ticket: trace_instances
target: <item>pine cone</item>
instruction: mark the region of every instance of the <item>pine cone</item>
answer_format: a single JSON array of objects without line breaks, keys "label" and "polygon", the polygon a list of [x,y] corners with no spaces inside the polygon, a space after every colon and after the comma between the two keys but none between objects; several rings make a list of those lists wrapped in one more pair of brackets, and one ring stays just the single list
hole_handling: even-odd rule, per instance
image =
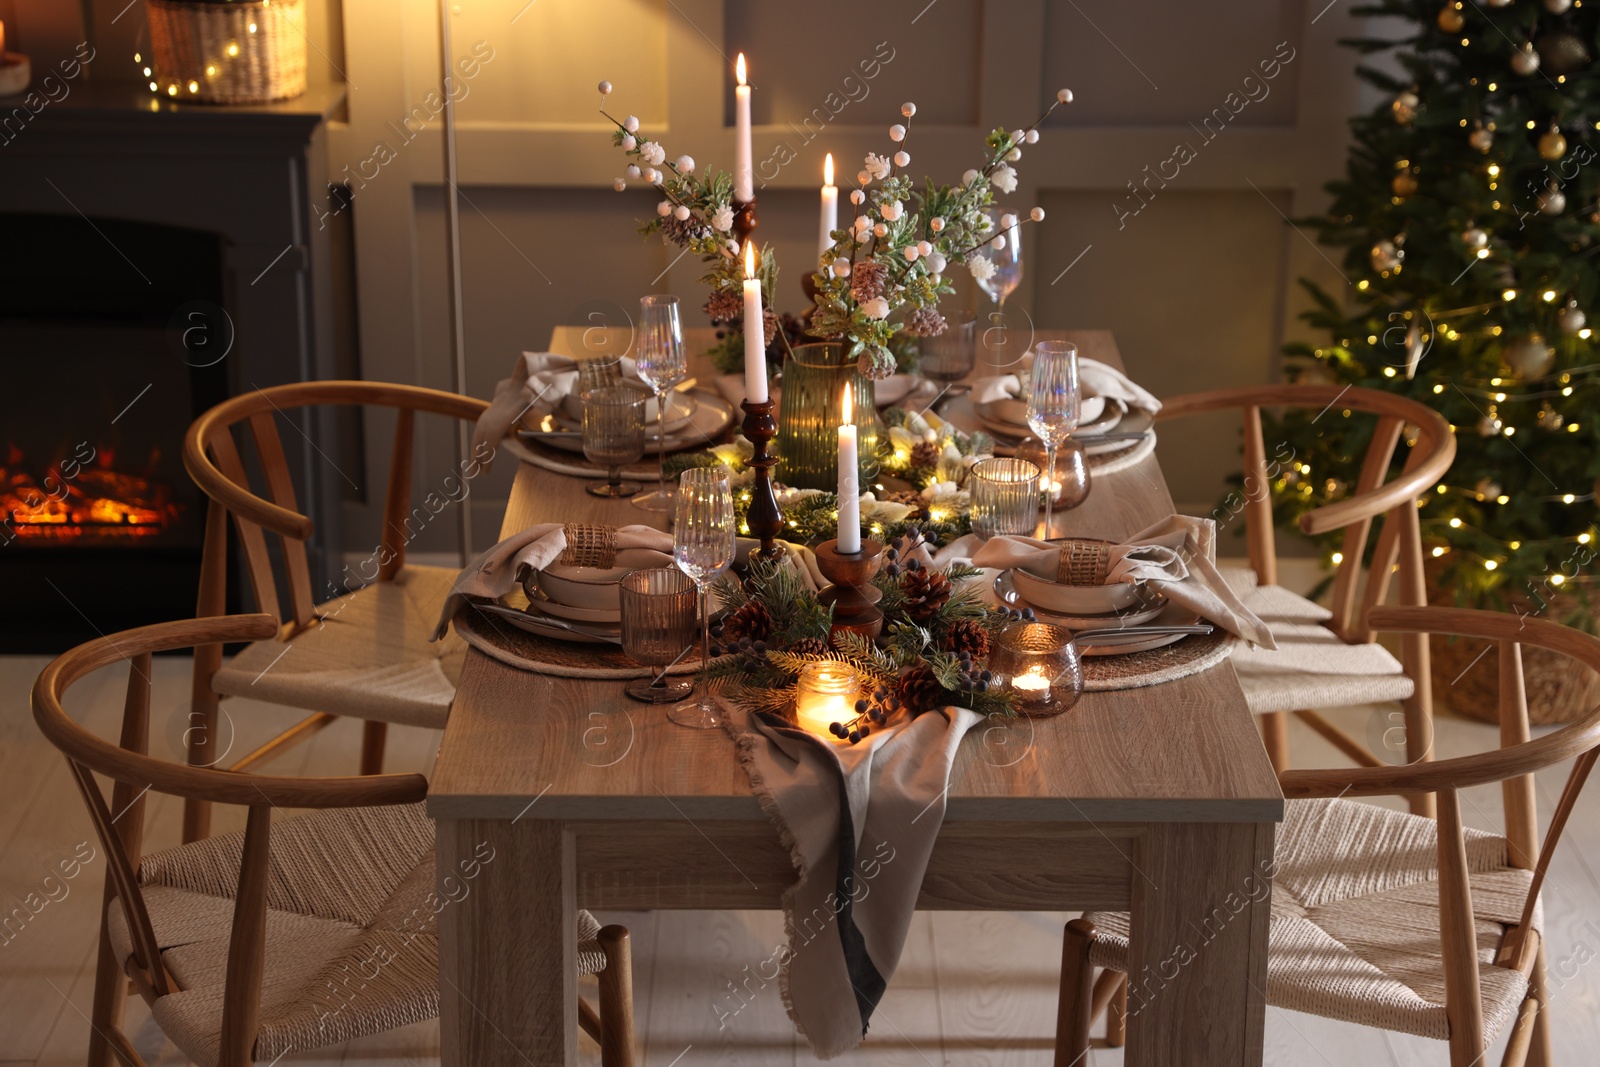
[{"label": "pine cone", "polygon": [[890,502],[906,505],[914,509],[912,513],[913,516],[921,515],[925,510],[925,503],[919,491],[914,490],[888,490],[881,494],[880,499]]},{"label": "pine cone", "polygon": [[934,442],[919,441],[911,448],[909,460],[912,467],[932,467],[937,465],[944,451]]},{"label": "pine cone", "polygon": [[948,698],[948,694],[939,681],[933,669],[924,663],[906,669],[900,676],[896,685],[895,694],[900,703],[915,715],[943,705]]},{"label": "pine cone", "polygon": [[770,346],[777,335],[779,324],[778,316],[771,309],[763,309],[764,346]]},{"label": "pine cone", "polygon": [[726,638],[732,641],[738,641],[747,638],[753,642],[766,640],[772,635],[773,621],[770,612],[762,601],[753,599],[728,614],[722,624]]},{"label": "pine cone", "polygon": [[944,573],[923,566],[915,570],[907,570],[902,580],[902,588],[906,597],[905,612],[916,623],[926,623],[948,602],[952,591],[950,580]]},{"label": "pine cone", "polygon": [[705,303],[704,309],[713,324],[725,324],[730,323],[742,317],[743,313],[742,297],[738,294],[725,291],[713,291]]},{"label": "pine cone", "polygon": [[792,655],[814,657],[828,655],[832,650],[827,641],[819,638],[804,638],[794,642],[785,650]]},{"label": "pine cone", "polygon": [[961,619],[954,623],[941,639],[940,647],[945,651],[959,655],[964,652],[970,654],[973,659],[981,659],[987,656],[989,649],[989,638],[987,630],[981,623],[973,619]]},{"label": "pine cone", "polygon": [[933,307],[920,307],[911,311],[905,318],[904,329],[908,335],[922,337],[929,337],[941,335],[947,328],[947,320]]},{"label": "pine cone", "polygon": [[690,241],[708,236],[711,231],[703,222],[691,215],[688,219],[680,220],[670,214],[663,218],[661,225],[665,237],[680,247],[686,247]]},{"label": "pine cone", "polygon": [[888,272],[888,268],[886,264],[876,260],[866,260],[854,266],[850,277],[851,295],[859,305],[883,295],[884,287]]}]

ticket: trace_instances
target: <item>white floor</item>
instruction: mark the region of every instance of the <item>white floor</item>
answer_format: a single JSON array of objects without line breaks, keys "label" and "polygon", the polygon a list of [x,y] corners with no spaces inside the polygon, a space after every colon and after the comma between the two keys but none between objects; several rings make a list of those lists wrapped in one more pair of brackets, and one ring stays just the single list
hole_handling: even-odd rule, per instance
[{"label": "white floor", "polygon": [[[40,738],[28,710],[27,693],[43,657],[0,657],[0,920],[32,895],[37,914],[0,932],[0,1066],[83,1064],[87,1040],[93,956],[104,860],[90,861],[73,880],[46,880],[84,842],[97,843],[62,759]],[[1063,914],[919,913],[906,953],[862,1049],[836,1062],[887,1067],[934,1065],[1044,1067],[1050,1060]],[[814,1062],[788,1022],[775,984],[736,1000],[729,989],[783,940],[777,913],[680,912],[602,916],[629,925],[634,935],[638,1013],[647,1067],[700,1067],[713,1064],[771,1067]],[[1555,863],[1545,894],[1557,1064],[1594,1063],[1600,1038],[1600,792],[1591,787]],[[1266,1062],[1277,1067],[1381,1067],[1448,1062],[1443,1045],[1269,1008]],[[284,1059],[297,1064],[424,1065],[438,1061],[438,1027],[432,1023]],[[175,753],[185,725],[189,664],[183,658],[157,660],[153,751]],[[360,726],[346,720],[274,765],[279,773],[350,773],[355,766]],[[125,673],[115,667],[79,685],[69,710],[102,736],[115,736]],[[282,709],[240,701],[228,705],[239,753],[291,720]],[[397,728],[390,733],[390,770],[429,768],[438,734]],[[1497,732],[1481,724],[1443,718],[1436,731],[1440,757],[1494,746]],[[150,1065],[182,1065],[136,996],[130,1003],[130,1032]],[[146,846],[155,849],[178,843],[179,803],[157,796],[150,804]],[[1297,766],[1342,765],[1327,746],[1296,723],[1293,736]],[[1471,824],[1498,829],[1501,820],[1498,790],[1474,789],[1465,808]],[[1359,735],[1386,727],[1384,708],[1333,713]],[[1564,780],[1565,767],[1540,778],[1541,815],[1546,819]],[[1120,1051],[1095,1049],[1095,1067],[1122,1063]],[[221,829],[242,825],[241,813],[218,812]],[[599,1061],[585,1039],[585,1063]]]}]

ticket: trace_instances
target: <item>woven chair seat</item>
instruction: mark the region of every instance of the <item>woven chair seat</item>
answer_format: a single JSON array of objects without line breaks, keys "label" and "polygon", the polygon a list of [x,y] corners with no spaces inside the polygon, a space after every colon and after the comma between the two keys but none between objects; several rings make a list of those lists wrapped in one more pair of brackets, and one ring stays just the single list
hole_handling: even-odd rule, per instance
[{"label": "woven chair seat", "polygon": [[245,697],[308,710],[431,728],[443,728],[464,660],[466,645],[453,631],[436,643],[428,639],[458,572],[445,568],[407,565],[392,582],[377,582],[317,607],[324,621],[287,642],[265,641],[250,644],[214,675],[213,688],[222,695]]},{"label": "woven chair seat", "polygon": [[1390,651],[1375,643],[1346,644],[1325,625],[1333,613],[1311,601],[1280,586],[1257,586],[1253,571],[1219,567],[1224,579],[1238,593],[1244,604],[1267,624],[1279,647],[1274,651],[1240,644],[1230,656],[1249,707],[1256,714],[1348,706],[1404,700],[1413,694],[1414,684]]},{"label": "woven chair seat", "polygon": [[[266,1064],[289,1052],[338,1043],[436,1017],[439,1008],[436,912],[453,904],[435,893],[434,827],[421,804],[328,810],[276,821],[272,826],[264,972],[255,1058]],[[140,865],[139,878],[164,964],[181,989],[157,1000],[151,1011],[167,1038],[200,1067],[214,1067],[218,1063],[227,956],[244,834],[238,831],[150,855]],[[597,941],[599,924],[587,911],[578,912],[578,974],[603,971],[606,960]],[[114,900],[108,910],[108,932],[119,962],[132,955],[132,941],[122,910]],[[492,855],[479,866],[476,877],[495,877]],[[463,871],[457,879],[471,891],[472,881]]]},{"label": "woven chair seat", "polygon": [[[1440,1040],[1448,1038],[1438,904],[1436,824],[1433,820],[1357,802],[1336,800],[1289,801],[1278,833],[1272,894],[1266,998],[1277,1007]],[[1486,1041],[1491,1042],[1515,1017],[1528,983],[1519,972],[1492,964],[1508,927],[1519,921],[1533,872],[1510,867],[1505,837],[1468,829],[1464,833],[1476,929]],[[1090,955],[1094,965],[1129,972],[1128,914],[1099,912],[1086,916],[1097,928]],[[1129,987],[1129,1013],[1135,1013],[1143,999],[1160,994],[1153,979],[1135,977]],[[1206,921],[1189,947],[1197,953],[1215,932]],[[1232,919],[1228,907],[1220,907],[1219,926]],[[1542,911],[1534,909],[1533,927],[1542,926]]]}]

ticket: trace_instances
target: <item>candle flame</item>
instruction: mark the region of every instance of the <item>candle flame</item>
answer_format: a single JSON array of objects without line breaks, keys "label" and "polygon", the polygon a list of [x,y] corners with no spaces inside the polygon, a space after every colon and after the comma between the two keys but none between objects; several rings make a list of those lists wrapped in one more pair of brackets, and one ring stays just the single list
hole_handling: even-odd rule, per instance
[{"label": "candle flame", "polygon": [[834,167],[832,154],[828,153],[825,158],[824,177],[824,184],[831,187],[834,183]]},{"label": "candle flame", "polygon": [[741,86],[747,85],[747,73],[746,62],[744,54],[742,52],[738,54],[736,62],[736,72],[738,84]]},{"label": "candle flame", "polygon": [[752,239],[747,239],[744,247],[745,275],[746,279],[754,279],[756,276],[755,263],[755,252]]},{"label": "candle flame", "polygon": [[847,381],[844,385],[842,397],[842,425],[853,425],[853,411],[851,383]]}]

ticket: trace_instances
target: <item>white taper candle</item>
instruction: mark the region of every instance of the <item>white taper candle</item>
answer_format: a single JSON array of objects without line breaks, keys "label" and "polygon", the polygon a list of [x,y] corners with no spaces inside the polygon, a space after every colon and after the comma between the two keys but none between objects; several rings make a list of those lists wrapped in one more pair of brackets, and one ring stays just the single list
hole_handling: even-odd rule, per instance
[{"label": "white taper candle", "polygon": [[736,69],[738,84],[736,88],[736,160],[734,174],[734,193],[737,200],[747,202],[754,200],[753,163],[750,98],[751,89],[747,82],[745,55],[741,53],[737,56]]},{"label": "white taper candle", "polygon": [[754,246],[752,240],[747,240],[744,247],[745,279],[743,284],[745,341],[744,348],[746,395],[750,403],[765,403],[768,399],[768,391],[761,282],[756,275]]},{"label": "white taper candle", "polygon": [[861,551],[860,524],[860,497],[858,475],[858,431],[853,422],[853,401],[850,383],[846,382],[843,392],[842,411],[842,422],[838,429],[838,511],[837,548],[840,553],[853,554]]}]

